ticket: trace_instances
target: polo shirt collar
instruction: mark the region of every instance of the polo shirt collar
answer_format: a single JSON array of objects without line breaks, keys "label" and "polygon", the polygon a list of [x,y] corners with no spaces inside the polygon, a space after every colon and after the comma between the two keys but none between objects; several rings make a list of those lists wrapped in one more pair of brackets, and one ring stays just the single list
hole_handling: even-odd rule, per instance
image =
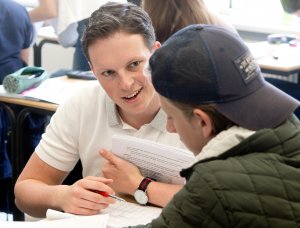
[{"label": "polo shirt collar", "polygon": [[[106,104],[106,108],[107,112],[108,122],[110,126],[118,126],[123,127],[123,125],[120,117],[118,113],[116,104],[113,101],[108,95],[105,96]],[[164,113],[162,109],[160,109],[158,113],[157,113],[155,117],[149,124],[150,125],[160,131],[164,132],[166,131],[165,127],[167,119],[167,117],[165,113]]]}]

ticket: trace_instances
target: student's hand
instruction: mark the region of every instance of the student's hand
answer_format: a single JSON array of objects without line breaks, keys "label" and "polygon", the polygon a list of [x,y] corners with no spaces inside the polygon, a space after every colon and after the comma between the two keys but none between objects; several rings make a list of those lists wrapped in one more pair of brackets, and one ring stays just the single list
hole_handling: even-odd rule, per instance
[{"label": "student's hand", "polygon": [[131,163],[116,156],[110,152],[104,149],[100,151],[100,155],[106,160],[102,169],[102,174],[103,172],[104,177],[108,178],[113,179],[113,183],[108,185],[111,187],[117,192],[129,194],[133,195],[143,178],[139,170],[136,166]]},{"label": "student's hand", "polygon": [[105,197],[96,192],[98,191],[102,191],[106,192],[110,194],[114,194],[114,191],[107,185],[113,182],[111,179],[107,179],[102,177],[94,177],[90,176],[83,179],[79,180],[70,186],[62,185],[63,190],[63,194],[60,194],[60,204],[64,212],[81,215],[91,215],[98,214],[100,210],[104,209],[110,204],[115,203],[114,199],[110,197]]}]

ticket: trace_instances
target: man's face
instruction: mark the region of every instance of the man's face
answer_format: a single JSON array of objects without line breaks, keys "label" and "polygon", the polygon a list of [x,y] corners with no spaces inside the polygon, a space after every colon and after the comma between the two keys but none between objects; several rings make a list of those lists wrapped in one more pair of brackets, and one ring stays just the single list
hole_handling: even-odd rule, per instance
[{"label": "man's face", "polygon": [[[144,77],[143,70],[145,65],[150,57],[151,52],[144,43],[142,35],[123,33],[125,32],[118,32],[107,38],[96,40],[88,49],[91,68],[104,90],[119,107],[119,112],[123,115],[128,115],[144,113],[153,106],[159,107],[159,101],[152,84],[149,78]],[[158,47],[159,43],[155,45]]]},{"label": "man's face", "polygon": [[200,153],[202,149],[207,143],[209,140],[208,138],[204,137],[202,129],[201,120],[194,116],[187,118],[182,111],[170,102],[164,97],[160,96],[160,100],[162,108],[166,112],[167,116],[167,123],[166,127],[167,131],[172,133],[176,133],[180,136],[180,140],[184,143],[187,148],[196,155]]}]

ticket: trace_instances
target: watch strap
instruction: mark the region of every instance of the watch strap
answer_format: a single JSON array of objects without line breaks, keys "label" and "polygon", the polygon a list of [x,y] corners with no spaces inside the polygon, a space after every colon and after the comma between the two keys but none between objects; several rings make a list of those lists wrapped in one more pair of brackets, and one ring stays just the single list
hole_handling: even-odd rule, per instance
[{"label": "watch strap", "polygon": [[148,177],[145,177],[141,182],[138,188],[138,189],[143,191],[146,192],[148,186],[152,181],[152,179]]}]

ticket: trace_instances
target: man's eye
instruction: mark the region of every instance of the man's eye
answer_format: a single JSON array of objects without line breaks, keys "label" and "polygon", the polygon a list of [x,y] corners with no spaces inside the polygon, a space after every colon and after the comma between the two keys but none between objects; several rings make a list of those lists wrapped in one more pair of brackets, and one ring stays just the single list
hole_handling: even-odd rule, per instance
[{"label": "man's eye", "polygon": [[131,68],[135,68],[139,66],[141,62],[142,61],[134,61],[136,62],[132,62],[129,66]]},{"label": "man's eye", "polygon": [[107,71],[102,72],[102,75],[106,77],[113,75],[115,73],[111,70],[107,70]]}]

